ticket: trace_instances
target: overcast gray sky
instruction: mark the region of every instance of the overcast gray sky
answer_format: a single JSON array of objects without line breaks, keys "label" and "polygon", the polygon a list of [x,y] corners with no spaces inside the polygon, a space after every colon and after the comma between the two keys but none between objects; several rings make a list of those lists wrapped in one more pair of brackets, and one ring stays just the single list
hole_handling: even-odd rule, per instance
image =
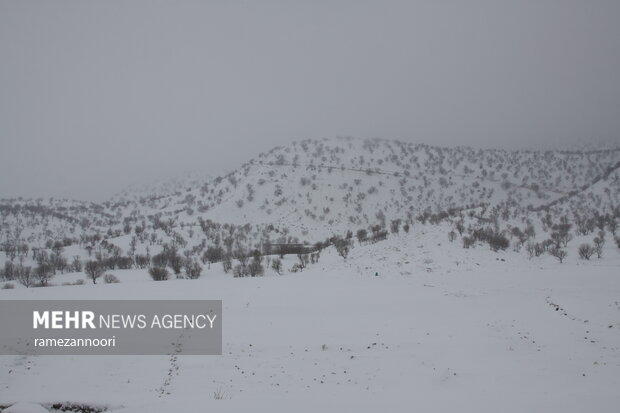
[{"label": "overcast gray sky", "polygon": [[276,145],[302,139],[343,135],[392,138],[433,144],[515,148],[566,145],[589,141],[620,142],[620,1],[541,0],[527,1],[243,1],[48,1],[0,0],[0,197],[64,197],[100,201],[129,184],[174,176],[190,171],[219,174]]}]

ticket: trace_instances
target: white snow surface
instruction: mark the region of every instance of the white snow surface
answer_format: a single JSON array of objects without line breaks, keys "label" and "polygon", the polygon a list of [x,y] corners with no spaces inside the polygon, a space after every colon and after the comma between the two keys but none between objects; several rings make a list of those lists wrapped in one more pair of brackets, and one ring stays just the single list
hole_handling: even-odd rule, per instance
[{"label": "white snow surface", "polygon": [[[446,228],[418,226],[414,233],[391,236],[387,241],[353,248],[346,262],[330,248],[322,253],[320,261],[299,273],[278,276],[270,270],[265,277],[238,279],[223,273],[219,264],[211,265],[198,280],[151,281],[145,270],[114,271],[120,284],[60,286],[61,282],[84,278],[84,274],[66,274],[53,279],[58,287],[0,290],[0,299],[223,299],[224,344],[223,356],[0,356],[0,406],[10,406],[5,412],[38,412],[56,402],[82,403],[121,413],[168,412],[309,411],[401,412],[422,411],[509,412],[537,411],[572,412],[617,412],[620,398],[620,255],[609,242],[602,259],[577,260],[578,239],[569,244],[569,256],[562,265],[549,256],[532,259],[514,252],[495,253],[482,246],[468,250],[446,240]],[[290,268],[295,258],[285,258],[285,268]]]}]

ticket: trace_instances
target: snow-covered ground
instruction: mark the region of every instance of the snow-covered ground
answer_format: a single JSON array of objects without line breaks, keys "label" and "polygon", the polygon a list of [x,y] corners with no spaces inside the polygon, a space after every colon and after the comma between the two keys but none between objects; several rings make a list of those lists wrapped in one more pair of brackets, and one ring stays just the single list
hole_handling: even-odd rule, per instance
[{"label": "snow-covered ground", "polygon": [[[487,246],[465,251],[459,243],[448,243],[445,229],[429,227],[373,245],[355,246],[346,261],[330,249],[323,252],[320,261],[299,273],[277,276],[270,269],[265,277],[237,279],[223,273],[219,264],[205,270],[200,280],[151,281],[145,270],[113,271],[120,284],[61,286],[63,282],[85,277],[80,274],[65,274],[54,279],[55,287],[0,290],[1,299],[223,299],[224,351],[223,356],[0,356],[0,406],[18,402],[37,403],[72,402],[104,407],[113,412],[274,411],[490,411],[616,412],[620,403],[620,254],[609,241],[602,259],[577,260],[577,240],[568,245],[569,256],[562,265],[549,256],[528,260],[524,252],[493,253]],[[32,404],[14,405],[14,411],[36,411]],[[290,268],[295,259],[287,257],[284,267]]]}]

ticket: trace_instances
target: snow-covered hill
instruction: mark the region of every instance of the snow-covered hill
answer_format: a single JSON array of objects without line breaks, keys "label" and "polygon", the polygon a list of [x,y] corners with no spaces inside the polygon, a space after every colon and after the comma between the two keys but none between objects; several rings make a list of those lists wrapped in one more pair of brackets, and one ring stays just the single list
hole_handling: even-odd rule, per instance
[{"label": "snow-covered hill", "polygon": [[34,248],[43,248],[56,241],[83,246],[105,240],[126,251],[132,236],[137,236],[139,245],[160,245],[180,240],[183,247],[199,252],[211,244],[223,244],[227,239],[239,248],[250,250],[266,243],[317,242],[329,237],[378,225],[388,229],[393,219],[412,224],[417,218],[428,219],[432,214],[444,216],[448,213],[475,216],[476,222],[490,222],[501,227],[532,225],[547,231],[549,212],[558,220],[563,217],[574,225],[585,225],[602,215],[619,216],[620,195],[620,149],[581,151],[529,151],[479,150],[465,147],[447,148],[377,139],[336,138],[301,141],[260,154],[226,175],[213,178],[188,177],[141,189],[129,188],[102,204],[63,200],[40,200],[5,199],[0,202],[2,242],[25,243]]},{"label": "snow-covered hill", "polygon": [[[513,412],[532,411],[581,412],[589,409],[611,413],[617,406],[617,379],[620,373],[620,300],[620,285],[617,272],[620,256],[609,243],[601,260],[585,262],[573,254],[561,265],[548,255],[536,261],[511,251],[495,253],[485,248],[466,250],[446,239],[449,224],[420,225],[415,232],[398,234],[381,243],[357,245],[345,261],[330,247],[324,250],[318,263],[311,264],[302,272],[280,276],[269,268],[264,277],[240,280],[223,273],[220,265],[207,267],[199,280],[151,281],[146,270],[116,270],[120,284],[77,285],[30,289],[0,290],[0,299],[214,299],[223,299],[225,320],[223,356],[0,356],[0,406],[28,407],[62,405],[88,407],[100,411],[125,413],[227,411],[340,411],[373,412],[381,409],[439,411]],[[59,274],[57,282],[72,282],[84,274]],[[286,255],[283,267],[290,268],[298,257]]]},{"label": "snow-covered hill", "polygon": [[[615,411],[619,371],[620,247],[620,151],[515,151],[444,148],[391,141],[342,138],[300,142],[263,153],[223,177],[179,179],[148,188],[126,190],[103,204],[64,200],[5,200],[1,201],[0,299],[223,299],[225,320],[223,356],[67,357],[0,356],[0,411],[54,411],[54,406],[92,412],[241,411],[374,411],[387,408],[396,411],[422,410],[509,411]],[[287,244],[275,254],[269,244]]]}]

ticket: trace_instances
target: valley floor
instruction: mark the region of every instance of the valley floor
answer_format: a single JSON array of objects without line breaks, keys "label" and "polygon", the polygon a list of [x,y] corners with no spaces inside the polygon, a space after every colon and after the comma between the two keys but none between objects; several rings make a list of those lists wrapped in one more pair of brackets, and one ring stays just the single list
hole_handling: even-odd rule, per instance
[{"label": "valley floor", "polygon": [[[262,278],[235,279],[221,272],[221,265],[214,265],[197,280],[151,281],[145,270],[116,271],[120,284],[1,290],[1,299],[223,299],[224,351],[223,356],[82,356],[0,357],[0,406],[22,401],[48,404],[63,401],[102,405],[115,412],[228,411],[400,411],[500,411],[613,412],[620,404],[620,254],[610,248],[603,259],[584,262],[571,257],[561,265],[549,257],[528,260],[523,253],[494,253],[482,247],[470,251],[445,241],[445,233],[393,237],[377,245],[355,247],[346,262],[331,251],[325,251],[320,261],[300,273],[278,276],[271,273]],[[68,281],[78,275],[63,275]]]}]

